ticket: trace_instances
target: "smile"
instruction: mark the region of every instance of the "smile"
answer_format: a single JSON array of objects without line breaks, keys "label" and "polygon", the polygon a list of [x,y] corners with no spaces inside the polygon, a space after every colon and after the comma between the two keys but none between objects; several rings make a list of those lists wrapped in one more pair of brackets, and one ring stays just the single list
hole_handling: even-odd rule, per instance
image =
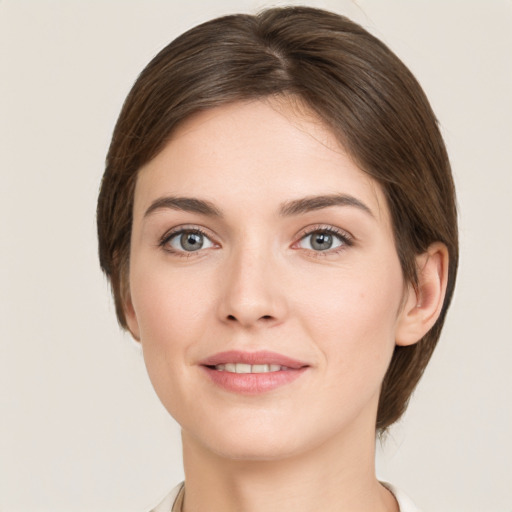
[{"label": "smile", "polygon": [[266,351],[251,352],[241,351],[229,351],[216,354],[202,361],[199,365],[208,377],[210,382],[228,392],[245,395],[256,395],[269,392],[290,384],[305,374],[310,367],[307,363],[274,352]]},{"label": "smile", "polygon": [[241,374],[254,374],[274,372],[289,370],[288,367],[275,364],[256,364],[252,365],[244,363],[228,363],[224,364],[215,365],[215,370]]}]

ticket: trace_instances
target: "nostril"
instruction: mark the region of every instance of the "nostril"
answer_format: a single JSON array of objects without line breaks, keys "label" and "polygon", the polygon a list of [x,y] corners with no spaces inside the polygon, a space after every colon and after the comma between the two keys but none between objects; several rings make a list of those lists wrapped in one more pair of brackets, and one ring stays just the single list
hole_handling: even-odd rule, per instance
[{"label": "nostril", "polygon": [[[260,316],[260,320],[266,320],[264,321],[272,320],[274,317],[271,315],[265,315],[261,317]],[[233,315],[231,314],[227,316],[227,320],[236,322],[239,320]]]}]

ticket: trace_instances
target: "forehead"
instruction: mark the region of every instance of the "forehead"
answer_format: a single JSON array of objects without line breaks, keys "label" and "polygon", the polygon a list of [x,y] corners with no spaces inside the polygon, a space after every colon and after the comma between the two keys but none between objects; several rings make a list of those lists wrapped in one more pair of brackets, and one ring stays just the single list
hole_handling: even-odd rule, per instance
[{"label": "forehead", "polygon": [[171,195],[198,197],[223,206],[259,212],[300,197],[316,195],[349,194],[367,203],[377,217],[388,217],[384,196],[378,183],[359,168],[334,135],[317,116],[301,104],[287,100],[267,99],[223,105],[191,116],[180,125],[162,151],[139,171],[135,195],[135,214],[139,214],[157,198]]}]

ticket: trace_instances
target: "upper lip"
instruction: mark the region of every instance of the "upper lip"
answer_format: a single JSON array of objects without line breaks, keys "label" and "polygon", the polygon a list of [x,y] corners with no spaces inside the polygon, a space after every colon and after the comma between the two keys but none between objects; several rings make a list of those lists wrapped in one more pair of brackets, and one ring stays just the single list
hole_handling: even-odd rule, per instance
[{"label": "upper lip", "polygon": [[301,361],[270,351],[260,351],[252,352],[232,350],[217,353],[201,361],[200,364],[206,366],[213,366],[230,363],[240,363],[252,365],[269,364],[284,366],[293,369],[299,369],[309,365]]}]

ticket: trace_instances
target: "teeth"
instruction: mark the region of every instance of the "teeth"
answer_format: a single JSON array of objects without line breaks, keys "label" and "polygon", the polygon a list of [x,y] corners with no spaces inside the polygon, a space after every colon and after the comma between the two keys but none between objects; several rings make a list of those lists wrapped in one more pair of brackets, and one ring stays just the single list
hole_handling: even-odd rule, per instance
[{"label": "teeth", "polygon": [[251,365],[243,363],[227,363],[225,364],[220,364],[215,366],[215,369],[219,371],[225,371],[233,373],[262,373],[275,372],[283,370],[287,370],[287,367],[282,366],[273,364],[265,364]]}]

